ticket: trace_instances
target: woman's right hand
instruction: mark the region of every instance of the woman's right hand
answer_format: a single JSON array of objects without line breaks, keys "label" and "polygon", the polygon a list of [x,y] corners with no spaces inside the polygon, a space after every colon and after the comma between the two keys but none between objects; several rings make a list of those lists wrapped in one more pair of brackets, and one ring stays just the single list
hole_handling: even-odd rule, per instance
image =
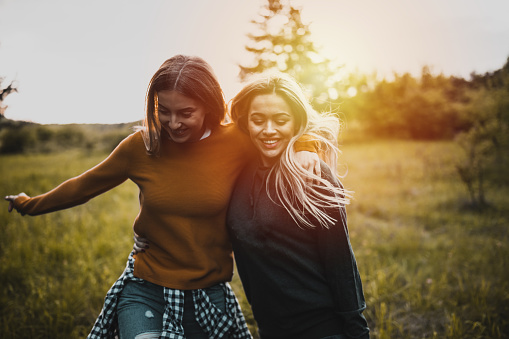
[{"label": "woman's right hand", "polygon": [[[14,202],[17,198],[22,196],[24,197],[28,197],[25,193],[21,193],[17,195],[11,195],[5,196],[5,200],[9,201],[8,210],[8,212],[10,212],[15,208],[14,206]],[[26,213],[23,213],[17,210],[21,215],[24,215]]]},{"label": "woman's right hand", "polygon": [[148,249],[149,247],[148,239],[140,237],[138,234],[134,233],[133,239],[134,241],[133,249],[136,254],[140,252],[145,252],[145,249]]}]

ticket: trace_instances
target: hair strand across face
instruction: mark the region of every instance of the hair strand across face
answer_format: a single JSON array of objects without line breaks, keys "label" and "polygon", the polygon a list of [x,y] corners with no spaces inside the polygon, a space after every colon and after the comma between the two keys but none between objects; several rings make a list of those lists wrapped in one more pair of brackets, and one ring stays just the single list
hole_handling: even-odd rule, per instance
[{"label": "hair strand across face", "polygon": [[[230,112],[233,121],[238,125],[239,129],[247,134],[248,114],[252,100],[259,95],[270,94],[276,94],[285,100],[291,108],[295,121],[295,135],[291,140],[283,154],[272,168],[267,179],[267,185],[273,180],[277,198],[300,227],[315,227],[317,223],[324,227],[328,227],[336,221],[327,214],[326,209],[341,207],[348,203],[352,194],[339,185],[334,185],[330,181],[309,173],[296,163],[294,145],[305,134],[306,138],[314,140],[317,146],[317,151],[331,170],[334,176],[337,177],[337,159],[339,152],[337,141],[340,128],[340,122],[337,116],[331,113],[324,113],[320,114],[312,108],[302,89],[294,79],[285,74],[278,73],[267,75],[263,74],[249,83],[232,99]],[[307,185],[306,177],[312,179],[317,185]],[[311,222],[308,216],[312,216],[316,222]],[[323,193],[324,189],[327,194]]]}]

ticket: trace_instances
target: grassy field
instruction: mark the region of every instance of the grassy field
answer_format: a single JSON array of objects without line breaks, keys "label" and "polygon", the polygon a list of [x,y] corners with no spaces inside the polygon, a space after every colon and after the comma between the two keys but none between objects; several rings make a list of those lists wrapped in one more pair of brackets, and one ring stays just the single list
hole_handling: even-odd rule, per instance
[{"label": "grassy field", "polygon": [[[468,207],[467,193],[455,173],[454,160],[458,151],[453,143],[395,142],[385,141],[344,146],[342,159],[347,163],[349,173],[343,181],[347,187],[355,192],[355,199],[348,208],[350,235],[363,281],[368,308],[365,313],[374,338],[505,338],[509,330],[509,251],[508,240],[509,212],[509,189],[506,182],[490,182],[486,197],[491,206],[482,212]],[[126,183],[80,207],[38,217],[29,217],[6,213],[7,203],[0,211],[0,331],[2,338],[82,338],[86,336],[101,308],[106,292],[123,270],[126,258],[132,247],[132,223],[138,211],[137,190],[134,184]],[[69,151],[62,154],[0,157],[1,195],[23,192],[34,195],[48,190],[67,178],[78,174],[102,160],[106,155]],[[237,277],[232,282],[254,332],[254,323]]]}]

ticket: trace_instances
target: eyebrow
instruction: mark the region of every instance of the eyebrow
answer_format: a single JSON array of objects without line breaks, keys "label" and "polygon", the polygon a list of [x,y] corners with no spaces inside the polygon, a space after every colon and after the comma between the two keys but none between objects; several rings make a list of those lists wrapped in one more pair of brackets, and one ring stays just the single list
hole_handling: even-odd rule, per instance
[{"label": "eyebrow", "polygon": [[[282,116],[287,116],[291,117],[291,114],[286,112],[278,112],[280,113],[269,114],[275,116],[279,116],[284,115]],[[268,114],[262,112],[258,112],[254,111],[256,112],[251,112],[250,115],[262,115],[264,116]]]},{"label": "eyebrow", "polygon": [[[197,108],[194,106],[187,106],[185,107],[177,110],[177,112],[178,112],[190,110],[194,110]],[[158,104],[159,107],[164,109],[166,110],[170,110],[162,104]]]}]

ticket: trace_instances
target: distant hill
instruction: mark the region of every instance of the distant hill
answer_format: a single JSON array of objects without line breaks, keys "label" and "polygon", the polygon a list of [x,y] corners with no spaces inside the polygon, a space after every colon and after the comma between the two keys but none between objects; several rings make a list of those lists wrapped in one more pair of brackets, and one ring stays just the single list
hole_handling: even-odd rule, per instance
[{"label": "distant hill", "polygon": [[9,119],[5,117],[0,115],[0,131],[4,128],[17,128],[25,126],[59,126],[63,127],[76,126],[80,126],[100,132],[103,131],[109,131],[122,129],[126,127],[126,126],[130,127],[139,125],[143,122],[139,121],[126,123],[110,124],[94,124],[96,123],[88,124],[80,124],[76,123],[68,124],[42,124],[28,121],[16,120]]},{"label": "distant hill", "polygon": [[141,121],[128,123],[110,124],[41,124],[30,122],[13,120],[2,117],[0,119],[0,154],[39,153],[49,153],[59,151],[66,149],[75,148],[85,149],[89,151],[110,151],[124,138],[134,131],[134,126],[141,125]]}]

